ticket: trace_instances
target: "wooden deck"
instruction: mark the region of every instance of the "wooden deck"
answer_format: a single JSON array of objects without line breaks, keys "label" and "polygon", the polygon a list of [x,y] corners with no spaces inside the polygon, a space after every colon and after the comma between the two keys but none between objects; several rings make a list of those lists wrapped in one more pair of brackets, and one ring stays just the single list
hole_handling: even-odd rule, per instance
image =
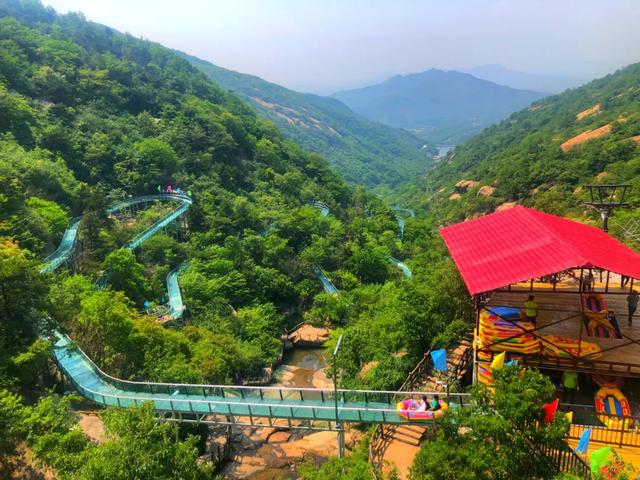
[{"label": "wooden deck", "polygon": [[[583,340],[599,344],[603,352],[602,357],[592,361],[589,367],[576,369],[587,371],[598,371],[604,373],[640,377],[640,314],[636,312],[632,326],[628,325],[628,310],[625,293],[618,287],[609,287],[617,293],[604,294],[607,302],[609,311],[615,314],[623,339],[602,338],[589,336],[583,323],[580,305],[580,297],[578,293],[564,291],[560,288],[553,292],[548,284],[536,284],[537,291],[531,292],[514,288],[510,291],[496,291],[491,294],[488,306],[503,306],[522,307],[529,294],[533,294],[539,306],[536,334],[540,336],[553,335],[575,338],[579,338],[582,332]],[[541,357],[531,362],[554,362]],[[539,288],[544,285],[548,287],[546,291]],[[539,364],[554,369],[553,365],[544,365]]]},{"label": "wooden deck", "polygon": [[[579,454],[581,458],[583,458],[588,463],[590,455],[596,450],[605,446],[610,446],[627,462],[632,464],[635,468],[637,472],[640,472],[640,447],[623,446],[619,446],[614,443],[610,443],[602,442],[592,438],[590,442],[586,456]],[[578,440],[585,427],[574,425],[571,428],[571,437],[568,441],[569,446],[574,449],[577,447],[579,440]]]}]

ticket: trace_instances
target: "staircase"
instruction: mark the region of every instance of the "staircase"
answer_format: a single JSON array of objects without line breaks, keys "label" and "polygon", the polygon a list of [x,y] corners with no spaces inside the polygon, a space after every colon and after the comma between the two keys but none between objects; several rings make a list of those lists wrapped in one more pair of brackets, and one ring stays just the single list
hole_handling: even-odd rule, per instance
[{"label": "staircase", "polygon": [[[431,425],[415,423],[402,425],[379,425],[374,432],[370,444],[370,461],[376,470],[388,473],[395,467],[401,480],[408,478],[409,470],[420,447],[420,442]],[[446,379],[434,372],[429,351],[427,352],[399,389],[399,393],[405,391],[441,391],[445,394],[446,388]],[[450,382],[457,382],[461,380],[472,366],[473,352],[471,339],[464,339],[455,347],[447,351],[447,364]],[[397,395],[399,400],[402,395]]]}]

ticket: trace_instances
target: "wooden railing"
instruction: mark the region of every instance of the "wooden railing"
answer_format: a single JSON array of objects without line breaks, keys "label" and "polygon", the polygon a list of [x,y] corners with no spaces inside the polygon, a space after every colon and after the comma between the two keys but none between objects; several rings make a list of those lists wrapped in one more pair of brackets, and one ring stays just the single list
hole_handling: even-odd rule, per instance
[{"label": "wooden railing", "polygon": [[559,473],[572,473],[579,476],[580,479],[588,480],[592,477],[589,465],[572,450],[568,445],[564,444],[558,448],[537,445],[530,441],[526,441],[531,453],[532,460],[539,462],[547,470],[547,474],[554,476]]},{"label": "wooden railing", "polygon": [[590,440],[593,443],[601,443],[605,445],[616,445],[620,447],[624,446],[640,448],[640,431],[636,428],[640,423],[640,416],[634,415],[621,418],[616,415],[604,413],[597,413],[592,405],[583,405],[561,404],[560,406],[563,411],[572,411],[574,414],[574,421],[569,434],[569,438],[578,440],[585,429],[592,429]]},{"label": "wooden railing", "polygon": [[[380,472],[383,466],[385,452],[390,444],[394,439],[391,431],[397,427],[379,424],[375,428],[370,439],[369,452],[369,461],[373,465],[376,475]],[[416,390],[418,386],[433,369],[433,365],[429,349],[423,356],[419,362],[409,374],[398,390],[395,400],[400,401],[403,392]],[[452,380],[460,378],[462,372],[466,370],[473,361],[473,350],[470,345],[461,358],[452,368],[449,377]]]}]

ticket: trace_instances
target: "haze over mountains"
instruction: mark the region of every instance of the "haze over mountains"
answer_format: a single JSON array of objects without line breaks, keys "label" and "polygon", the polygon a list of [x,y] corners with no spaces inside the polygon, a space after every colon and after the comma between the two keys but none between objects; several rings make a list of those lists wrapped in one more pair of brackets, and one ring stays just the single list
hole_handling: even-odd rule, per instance
[{"label": "haze over mountains", "polygon": [[469,73],[478,78],[486,80],[502,85],[518,89],[531,90],[547,93],[559,93],[569,88],[574,88],[586,83],[586,80],[572,77],[525,72],[513,70],[498,64],[488,64],[474,67],[467,70],[462,69],[459,71]]},{"label": "haze over mountains", "polygon": [[339,99],[356,112],[374,120],[411,131],[427,141],[439,143],[459,143],[477,133],[486,127],[505,118],[514,112],[545,96],[542,92],[527,90],[519,90],[477,78],[467,73],[431,69],[424,72],[402,76],[398,75],[380,84],[352,90],[336,92],[333,97]]}]

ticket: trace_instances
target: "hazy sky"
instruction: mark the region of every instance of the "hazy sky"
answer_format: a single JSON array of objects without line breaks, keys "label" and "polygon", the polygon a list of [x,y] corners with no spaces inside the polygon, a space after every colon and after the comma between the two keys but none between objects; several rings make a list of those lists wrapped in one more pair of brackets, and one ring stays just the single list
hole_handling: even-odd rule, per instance
[{"label": "hazy sky", "polygon": [[294,89],[319,93],[330,93],[341,88],[366,85],[400,73],[418,72],[433,67],[448,69],[466,68],[489,63],[498,63],[517,70],[556,74],[587,79],[605,74],[627,64],[640,61],[640,0],[270,0],[42,0],[60,12],[82,11],[88,19],[184,51],[221,66],[260,77]]}]

